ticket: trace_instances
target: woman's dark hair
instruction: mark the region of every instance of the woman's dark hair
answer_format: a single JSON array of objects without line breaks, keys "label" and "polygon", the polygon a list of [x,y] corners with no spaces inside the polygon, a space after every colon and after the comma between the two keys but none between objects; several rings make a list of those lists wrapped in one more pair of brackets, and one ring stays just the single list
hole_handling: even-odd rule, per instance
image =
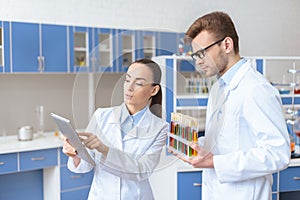
[{"label": "woman's dark hair", "polygon": [[156,95],[151,98],[151,102],[149,107],[151,112],[155,115],[161,118],[162,116],[162,94],[160,82],[161,82],[161,70],[158,64],[155,62],[149,59],[143,58],[144,59],[137,60],[131,64],[138,63],[139,63],[144,65],[150,69],[152,73],[153,82],[152,85],[154,86],[158,85],[160,89],[159,90]]}]

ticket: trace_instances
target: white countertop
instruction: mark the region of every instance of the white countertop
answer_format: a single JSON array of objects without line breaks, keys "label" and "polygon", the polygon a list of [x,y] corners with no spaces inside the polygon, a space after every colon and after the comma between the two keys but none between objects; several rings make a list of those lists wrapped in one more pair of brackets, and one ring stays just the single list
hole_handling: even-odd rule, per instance
[{"label": "white countertop", "polygon": [[63,142],[59,137],[54,135],[54,132],[49,132],[45,133],[41,134],[43,135],[34,134],[34,136],[33,140],[29,141],[18,141],[17,135],[8,136],[4,137],[0,137],[0,154],[13,153],[18,152],[29,151],[47,149],[53,148],[62,147],[63,143]]}]

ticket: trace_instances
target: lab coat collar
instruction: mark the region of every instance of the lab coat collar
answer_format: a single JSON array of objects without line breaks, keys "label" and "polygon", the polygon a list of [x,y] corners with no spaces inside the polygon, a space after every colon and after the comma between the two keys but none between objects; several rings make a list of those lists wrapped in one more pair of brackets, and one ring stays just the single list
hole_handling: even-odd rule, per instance
[{"label": "lab coat collar", "polygon": [[[224,90],[224,95],[220,95],[218,100],[216,104],[213,109],[212,115],[209,117],[212,117],[224,104],[227,99],[229,94],[231,90],[235,89],[238,85],[238,84],[242,79],[246,73],[247,71],[251,69],[251,65],[249,61],[246,61],[248,62],[242,64],[232,78],[232,79],[229,83],[229,85],[227,85],[223,88]],[[222,85],[218,83],[218,89],[214,91],[217,92],[221,89]],[[216,93],[212,96],[217,97]]]},{"label": "lab coat collar", "polygon": [[248,61],[244,63],[238,70],[233,77],[229,84],[228,89],[228,90],[232,90],[236,88],[241,80],[242,80],[248,70],[249,71],[251,69],[251,65],[250,61]]},{"label": "lab coat collar", "polygon": [[123,141],[136,138],[137,137],[147,137],[149,134],[149,130],[151,119],[151,112],[148,107],[147,109],[142,117],[136,126],[123,138]]},{"label": "lab coat collar", "polygon": [[[152,116],[149,107],[148,107],[144,114],[138,123],[123,139],[124,142],[124,140],[133,139],[139,136],[140,137],[148,134],[151,117]],[[127,110],[129,116],[129,113],[127,109],[125,104],[124,103],[119,106],[114,107],[112,117],[110,117],[107,121],[108,124],[114,124],[117,128],[120,136],[121,134],[121,125],[126,119],[126,115],[125,113],[123,117],[122,111],[125,110]]]}]

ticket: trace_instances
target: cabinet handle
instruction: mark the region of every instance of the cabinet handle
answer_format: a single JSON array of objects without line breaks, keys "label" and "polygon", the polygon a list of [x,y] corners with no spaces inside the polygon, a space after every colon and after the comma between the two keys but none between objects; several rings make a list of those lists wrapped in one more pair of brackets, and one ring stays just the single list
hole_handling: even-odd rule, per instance
[{"label": "cabinet handle", "polygon": [[38,61],[38,70],[39,72],[43,72],[44,70],[44,57],[43,56],[39,56],[37,57]]},{"label": "cabinet handle", "polygon": [[193,186],[197,187],[201,187],[203,185],[200,183],[195,183],[197,182],[193,183]]},{"label": "cabinet handle", "polygon": [[300,177],[293,177],[294,180],[300,180]]},{"label": "cabinet handle", "polygon": [[71,178],[74,179],[81,178],[81,175],[72,175]]},{"label": "cabinet handle", "polygon": [[45,60],[44,56],[41,56],[42,70],[43,72],[45,69]]},{"label": "cabinet handle", "polygon": [[6,163],[4,162],[0,162],[0,165],[4,165]]},{"label": "cabinet handle", "polygon": [[34,158],[31,158],[32,161],[40,161],[45,159],[45,157],[38,157]]}]

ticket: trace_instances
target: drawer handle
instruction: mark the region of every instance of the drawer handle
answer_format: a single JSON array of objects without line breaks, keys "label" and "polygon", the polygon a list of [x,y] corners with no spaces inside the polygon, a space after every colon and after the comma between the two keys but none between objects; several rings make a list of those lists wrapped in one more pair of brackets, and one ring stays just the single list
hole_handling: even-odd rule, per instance
[{"label": "drawer handle", "polygon": [[81,175],[72,175],[71,178],[74,179],[81,178]]},{"label": "drawer handle", "polygon": [[6,163],[4,162],[0,162],[0,165],[4,165]]},{"label": "drawer handle", "polygon": [[300,177],[293,177],[294,180],[300,180]]},{"label": "drawer handle", "polygon": [[38,157],[34,158],[31,158],[32,161],[40,161],[45,159],[45,157]]},{"label": "drawer handle", "polygon": [[193,186],[197,187],[201,187],[203,185],[200,183],[193,183]]}]

